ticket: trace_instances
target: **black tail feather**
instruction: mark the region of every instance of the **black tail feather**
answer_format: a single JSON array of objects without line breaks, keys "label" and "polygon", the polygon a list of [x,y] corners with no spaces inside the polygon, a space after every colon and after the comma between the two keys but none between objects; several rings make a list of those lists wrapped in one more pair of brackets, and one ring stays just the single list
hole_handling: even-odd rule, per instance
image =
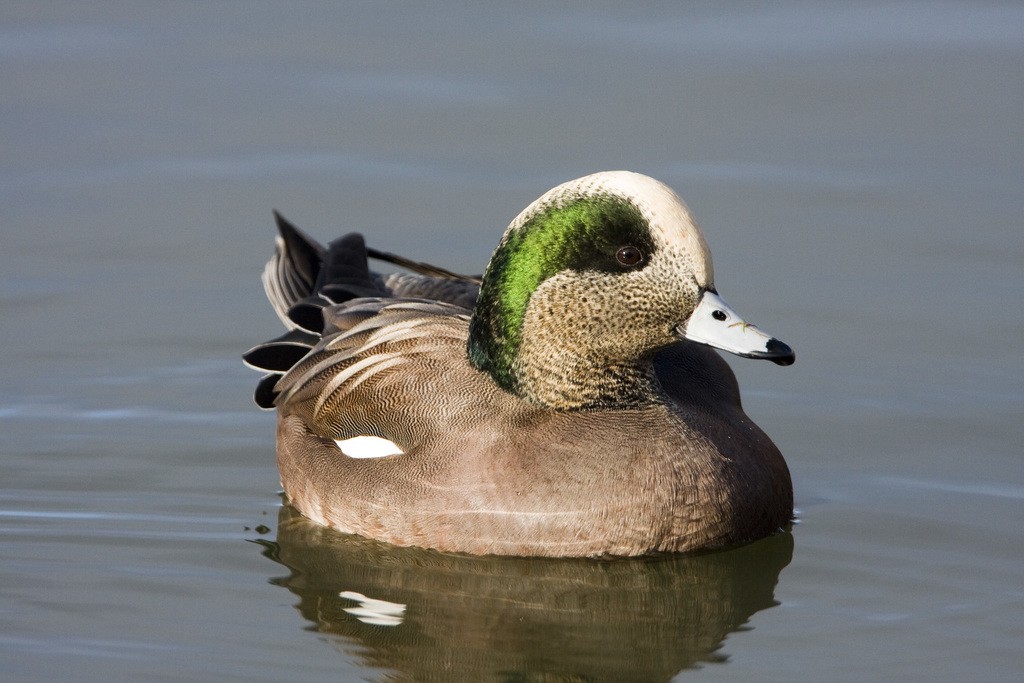
[{"label": "black tail feather", "polygon": [[254,402],[261,408],[269,410],[275,408],[274,403],[277,397],[277,393],[274,388],[283,375],[275,373],[266,375],[260,380],[254,393]]},{"label": "black tail feather", "polygon": [[292,330],[277,338],[258,345],[243,354],[243,361],[250,366],[258,369],[273,372],[285,372],[309,352],[319,340],[319,336],[298,329]]},{"label": "black tail feather", "polygon": [[461,293],[472,291],[473,297],[480,278],[462,275],[428,264],[407,259],[398,255],[368,248],[361,234],[351,232],[324,247],[274,210],[273,214],[280,235],[274,255],[264,269],[263,279],[268,298],[289,331],[277,339],[255,346],[242,356],[249,366],[268,372],[259,382],[253,398],[261,408],[272,408],[277,395],[274,389],[278,381],[318,343],[324,331],[324,308],[358,298],[390,297],[396,295],[380,277],[369,270],[368,258],[374,258],[409,270],[423,276],[421,284],[413,275],[414,287],[402,286],[400,296],[425,296],[414,292],[425,287],[446,301],[453,285]]},{"label": "black tail feather", "polygon": [[284,242],[285,250],[292,270],[307,284],[309,294],[313,293],[321,271],[321,265],[328,251],[315,240],[304,233],[275,210],[273,213],[279,233]]}]

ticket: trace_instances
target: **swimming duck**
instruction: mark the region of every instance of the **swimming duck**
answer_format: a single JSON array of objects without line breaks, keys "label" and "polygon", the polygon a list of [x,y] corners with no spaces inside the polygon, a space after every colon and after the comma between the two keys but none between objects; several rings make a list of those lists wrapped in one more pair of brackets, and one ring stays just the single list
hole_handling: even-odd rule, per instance
[{"label": "swimming duck", "polygon": [[[356,233],[323,247],[281,217],[275,252],[262,274],[267,296],[289,332],[244,354],[247,364],[269,372],[257,386],[256,403],[277,410],[277,460],[286,497],[304,516],[338,530],[395,544],[474,554],[530,556],[626,556],[719,548],[763,538],[791,522],[793,501],[790,473],[776,445],[744,414],[735,375],[712,347],[788,366],[796,358],[788,346],[743,320],[716,292],[710,250],[688,208],[667,185],[636,172],[601,172],[558,185],[528,206],[507,228],[482,277],[465,276],[367,247]],[[411,272],[382,275],[368,270],[368,257],[402,266]]]}]

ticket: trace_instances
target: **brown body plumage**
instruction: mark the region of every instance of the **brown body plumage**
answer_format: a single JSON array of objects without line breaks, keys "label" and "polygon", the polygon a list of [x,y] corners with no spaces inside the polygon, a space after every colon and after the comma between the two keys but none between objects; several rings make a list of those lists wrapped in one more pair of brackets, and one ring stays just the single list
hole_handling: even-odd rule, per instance
[{"label": "brown body plumage", "polygon": [[[734,374],[714,350],[683,338],[705,292],[714,292],[708,251],[698,228],[673,193],[642,175],[616,173],[591,176],[540,198],[508,230],[532,229],[529,218],[595,194],[631,202],[655,241],[642,242],[644,262],[617,265],[593,239],[537,276],[520,319],[491,321],[487,326],[515,344],[514,354],[481,342],[474,356],[470,321],[484,310],[516,310],[515,301],[475,307],[479,281],[403,260],[420,273],[382,277],[369,272],[362,238],[352,235],[324,250],[281,219],[282,240],[265,276],[268,294],[285,321],[310,320],[309,308],[323,311],[320,329],[297,330],[246,355],[249,363],[272,371],[256,394],[259,403],[278,408],[278,463],[287,498],[306,516],[337,529],[393,543],[480,554],[570,556],[623,555],[716,548],[761,538],[789,522],[792,512],[792,489],[786,464],[774,444],[743,412]],[[372,458],[350,457],[343,450],[347,438],[370,435],[400,448],[400,454]],[[789,348],[759,332],[746,354],[791,363]],[[505,375],[489,369],[488,352]]]}]

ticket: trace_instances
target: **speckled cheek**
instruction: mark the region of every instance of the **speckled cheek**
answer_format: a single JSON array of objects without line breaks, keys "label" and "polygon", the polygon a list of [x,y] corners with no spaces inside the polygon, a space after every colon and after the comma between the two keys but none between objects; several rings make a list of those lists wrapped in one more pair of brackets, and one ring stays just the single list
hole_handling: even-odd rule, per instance
[{"label": "speckled cheek", "polygon": [[524,339],[537,346],[571,347],[578,352],[622,360],[672,341],[671,331],[676,323],[675,311],[678,306],[678,297],[670,291],[656,286],[647,272],[614,275],[590,273],[582,274],[561,273],[545,282],[534,294],[524,322]]},{"label": "speckled cheek", "polygon": [[670,324],[675,325],[688,318],[698,301],[701,289],[712,286],[711,281],[703,280],[701,273],[706,273],[705,269],[696,268],[696,259],[693,254],[678,251],[673,249],[659,252],[655,261],[650,264],[647,274],[655,285],[652,289],[663,305]]}]

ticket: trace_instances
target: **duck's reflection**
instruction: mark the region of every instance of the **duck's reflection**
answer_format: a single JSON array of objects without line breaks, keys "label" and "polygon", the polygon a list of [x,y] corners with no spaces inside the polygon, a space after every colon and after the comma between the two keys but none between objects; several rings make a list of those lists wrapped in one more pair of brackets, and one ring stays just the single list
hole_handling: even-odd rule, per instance
[{"label": "duck's reflection", "polygon": [[718,651],[725,637],[742,626],[756,612],[775,605],[772,594],[780,572],[791,561],[793,542],[789,532],[731,551],[692,556],[606,560],[559,560],[462,556],[392,546],[335,532],[311,523],[286,505],[281,511],[276,543],[264,542],[268,556],[289,568],[289,576],[273,580],[299,596],[298,610],[321,632],[338,636],[338,645],[389,680],[448,681],[665,681],[683,669],[705,662],[726,661]]}]

